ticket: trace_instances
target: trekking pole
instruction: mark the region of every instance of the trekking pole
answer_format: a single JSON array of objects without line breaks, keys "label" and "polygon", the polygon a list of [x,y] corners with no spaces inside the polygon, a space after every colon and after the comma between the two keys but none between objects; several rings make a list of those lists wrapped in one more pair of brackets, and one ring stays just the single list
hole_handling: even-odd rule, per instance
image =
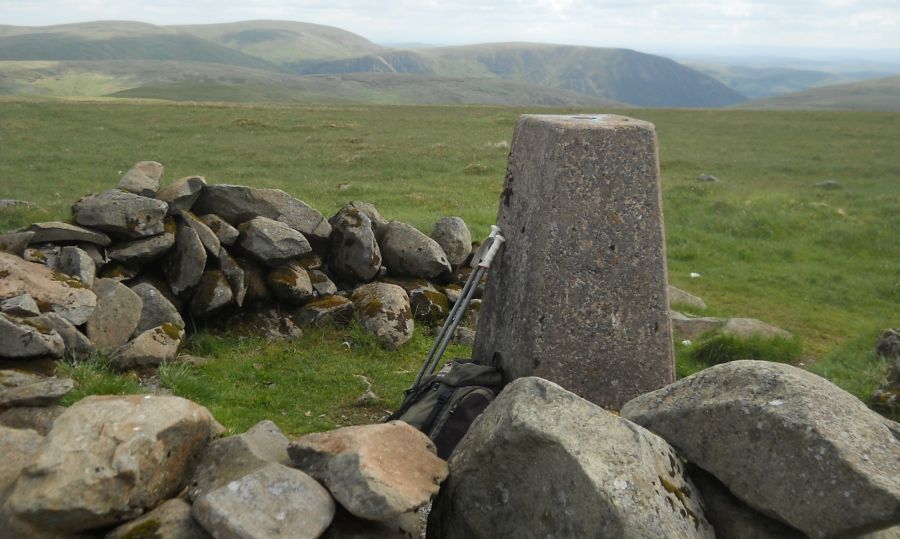
[{"label": "trekking pole", "polygon": [[[439,363],[440,359],[449,344],[454,331],[464,316],[466,307],[471,300],[476,290],[477,286],[472,286],[465,297],[459,301],[463,304],[463,308],[456,312],[447,333],[433,359],[432,360],[433,365],[431,368],[432,372]],[[476,283],[480,280],[481,276],[488,270],[492,261],[499,249],[506,240],[503,236],[498,234],[493,238],[493,242],[482,260],[478,264],[478,268],[475,273],[477,274]]]},{"label": "trekking pole", "polygon": [[482,248],[477,251],[473,260],[478,264],[469,276],[460,294],[460,296],[448,315],[435,341],[426,357],[425,361],[410,389],[417,387],[424,376],[428,373],[432,372],[436,366],[433,361],[434,356],[441,343],[446,337],[448,329],[456,315],[464,305],[463,298],[469,295],[471,290],[476,288],[481,276],[480,267],[481,260],[486,256],[492,246],[494,238],[499,235],[500,229],[495,225],[491,225],[491,232],[483,245],[491,244],[486,251],[482,255]]}]

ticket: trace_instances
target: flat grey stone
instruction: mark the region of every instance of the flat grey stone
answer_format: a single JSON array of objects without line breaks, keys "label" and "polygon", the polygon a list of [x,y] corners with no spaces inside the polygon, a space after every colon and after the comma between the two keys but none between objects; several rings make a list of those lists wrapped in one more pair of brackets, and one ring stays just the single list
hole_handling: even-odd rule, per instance
[{"label": "flat grey stone", "polygon": [[706,303],[700,298],[672,285],[668,285],[669,306],[681,304],[703,310],[707,308]]},{"label": "flat grey stone", "polygon": [[28,384],[12,388],[0,388],[0,409],[19,406],[46,406],[55,404],[75,387],[72,379],[50,377]]},{"label": "flat grey stone", "polygon": [[315,539],[321,535],[332,521],[335,510],[334,502],[326,489],[302,471],[273,462],[206,494],[195,501],[192,512],[195,518],[213,537],[224,538]]},{"label": "flat grey stone", "polygon": [[57,222],[49,222],[35,223],[25,229],[25,231],[30,231],[35,233],[31,239],[31,243],[64,242],[85,242],[99,245],[104,247],[110,245],[111,241],[109,237],[103,233],[87,229],[76,225],[55,221]]},{"label": "flat grey stone", "polygon": [[27,317],[36,316],[40,314],[39,308],[33,297],[30,294],[24,293],[0,301],[0,312],[10,316],[21,317]]},{"label": "flat grey stone", "polygon": [[743,318],[729,318],[721,328],[721,332],[726,335],[730,335],[741,338],[748,338],[756,336],[766,338],[776,338],[789,339],[793,337],[791,333],[755,319]]},{"label": "flat grey stone", "polygon": [[107,250],[107,255],[109,259],[131,264],[144,264],[160,257],[166,253],[175,245],[176,237],[173,233],[166,232],[150,237],[116,244]]},{"label": "flat grey stone", "polygon": [[75,359],[86,359],[96,355],[96,348],[86,335],[80,331],[66,319],[56,313],[48,312],[31,319],[32,323],[41,327],[47,329],[57,332],[61,337],[65,346],[64,357]]},{"label": "flat grey stone", "polygon": [[471,234],[463,219],[455,216],[443,217],[436,222],[432,231],[431,236],[441,247],[446,255],[448,260],[453,267],[457,267],[464,263],[471,252],[472,248],[472,239]]},{"label": "flat grey stone", "polygon": [[900,440],[890,431],[883,419],[853,396],[828,381],[802,369],[783,364],[759,361],[739,360],[711,367],[659,390],[634,398],[621,410],[622,416],[646,427],[679,448],[685,458],[714,475],[737,497],[754,509],[782,521],[812,537],[850,536],[897,523],[900,518]]},{"label": "flat grey stone", "polygon": [[132,238],[146,237],[161,234],[164,230],[164,220],[169,206],[165,202],[118,190],[110,190],[97,195],[90,195],[79,200],[72,207],[73,216],[76,222],[81,225]]},{"label": "flat grey stone", "polygon": [[326,241],[331,233],[331,227],[325,218],[318,212],[303,202],[292,197],[283,191],[275,189],[263,189],[232,185],[210,185],[205,188],[193,208],[196,214],[212,213],[218,215],[233,225],[237,225],[257,217],[263,217],[285,223],[291,228],[302,233],[312,241]]},{"label": "flat grey stone", "polygon": [[157,162],[151,161],[141,161],[132,166],[120,180],[117,187],[122,190],[146,197],[154,197],[159,188],[160,180],[164,171],[163,165]]},{"label": "flat grey stone", "polygon": [[312,251],[311,246],[304,235],[284,223],[263,217],[256,217],[239,225],[238,229],[240,233],[239,246],[269,266],[276,267],[294,259],[298,258]]},{"label": "flat grey stone", "polygon": [[59,245],[48,243],[32,243],[25,251],[23,257],[28,261],[41,264],[53,269],[57,269],[59,255],[61,248]]},{"label": "flat grey stone", "polygon": [[449,459],[450,474],[433,503],[427,526],[429,537],[476,539],[480,538],[521,537],[713,538],[716,534],[706,518],[703,507],[677,453],[660,437],[583,399],[544,379],[525,377],[512,382],[476,420]]},{"label": "flat grey stone", "polygon": [[174,294],[179,295],[199,284],[203,274],[207,258],[206,251],[195,230],[185,224],[179,224],[177,229],[175,249],[162,267]]},{"label": "flat grey stone", "polygon": [[146,367],[155,367],[174,359],[184,334],[183,329],[169,322],[158,327],[144,331],[125,344],[114,350],[109,355],[110,365],[119,370],[125,370]]},{"label": "flat grey stone", "polygon": [[86,334],[99,351],[106,353],[126,343],[134,332],[141,318],[142,306],[142,300],[137,294],[123,284],[111,279],[98,279],[95,283],[94,290],[97,295],[97,305],[86,325]]},{"label": "flat grey stone", "polygon": [[169,204],[169,214],[173,215],[182,210],[190,210],[193,205],[206,185],[205,179],[201,176],[189,176],[178,179],[173,183],[159,189],[155,197]]},{"label": "flat grey stone", "polygon": [[23,358],[47,356],[58,358],[63,356],[65,348],[63,340],[59,334],[52,330],[36,324],[30,323],[31,318],[17,318],[0,313],[0,358]]},{"label": "flat grey stone", "polygon": [[383,232],[379,239],[379,243],[384,263],[390,273],[398,277],[407,277],[432,279],[451,272],[451,267],[445,253],[438,243],[410,225],[396,221],[392,221],[382,227]]},{"label": "flat grey stone", "polygon": [[322,298],[334,295],[338,292],[337,287],[325,273],[314,269],[307,272],[313,287],[318,297]]},{"label": "flat grey stone", "polygon": [[84,251],[78,247],[74,246],[65,246],[61,248],[57,265],[57,269],[62,272],[79,280],[89,287],[92,286],[96,273],[96,267],[92,258]]},{"label": "flat grey stone", "polygon": [[197,217],[202,222],[214,232],[222,245],[231,246],[236,242],[239,236],[238,230],[220,217],[214,214],[208,214]]},{"label": "flat grey stone", "polygon": [[605,408],[616,409],[633,397],[673,382],[675,373],[666,291],[667,280],[656,135],[653,124],[616,115],[575,116],[524,115],[516,125],[497,222],[506,240],[490,270],[472,358],[487,363],[499,353],[501,367],[509,380],[528,375],[546,378]]},{"label": "flat grey stone", "polygon": [[689,339],[694,339],[705,333],[716,330],[722,327],[725,322],[725,318],[709,317],[692,317],[676,311],[670,311],[670,319],[673,337],[678,340]]}]

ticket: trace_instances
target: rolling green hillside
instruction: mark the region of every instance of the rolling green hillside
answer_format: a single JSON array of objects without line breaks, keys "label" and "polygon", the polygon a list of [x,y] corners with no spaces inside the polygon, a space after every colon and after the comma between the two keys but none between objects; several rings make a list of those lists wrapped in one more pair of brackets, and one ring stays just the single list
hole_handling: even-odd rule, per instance
[{"label": "rolling green hillside", "polygon": [[[616,102],[649,107],[721,107],[745,101],[744,97],[715,79],[665,58],[629,50],[523,43],[510,43],[408,50],[387,50],[351,32],[332,27],[284,21],[253,21],[225,24],[164,27],[132,22],[102,21],[49,27],[0,27],[0,93],[23,95],[82,96],[118,95],[191,96],[208,91],[224,97],[266,102],[276,99],[308,102],[324,83],[302,78],[308,75],[342,75],[330,81],[325,97],[332,101],[356,100],[379,103],[469,103],[535,105],[574,105]],[[229,88],[212,89],[219,83]]]},{"label": "rolling green hillside", "polygon": [[755,99],[774,96],[831,84],[836,84],[858,80],[822,71],[787,68],[783,67],[767,67],[763,68],[715,64],[689,64],[692,68],[713,77],[751,99]]},{"label": "rolling green hillside", "polygon": [[288,21],[269,21],[261,20],[219,24],[180,26],[172,26],[171,29],[201,37],[221,45],[232,48],[277,64],[291,63],[311,59],[339,58],[362,55],[383,50],[383,48],[358,35],[338,28],[308,23]]},{"label": "rolling green hillside", "polygon": [[900,76],[846,84],[825,86],[770,98],[756,100],[740,105],[740,108],[777,110],[782,109],[810,110],[821,109],[889,111],[900,111]]}]

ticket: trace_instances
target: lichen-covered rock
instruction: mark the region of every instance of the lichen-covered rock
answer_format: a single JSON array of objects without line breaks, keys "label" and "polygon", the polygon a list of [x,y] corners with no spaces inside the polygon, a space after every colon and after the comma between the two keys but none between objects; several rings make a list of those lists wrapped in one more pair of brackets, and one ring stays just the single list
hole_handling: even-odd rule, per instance
[{"label": "lichen-covered rock", "polygon": [[325,218],[318,212],[303,202],[292,197],[283,191],[275,189],[265,189],[231,185],[212,185],[205,188],[193,208],[197,214],[212,213],[218,215],[233,225],[237,225],[257,217],[263,217],[284,223],[314,241],[326,241],[331,233],[331,227]]},{"label": "lichen-covered rock", "polygon": [[179,328],[185,328],[184,321],[178,310],[165,296],[158,288],[149,282],[140,282],[130,287],[142,300],[142,306],[139,321],[132,336],[136,336],[150,329],[169,323]]},{"label": "lichen-covered rock", "polygon": [[119,190],[110,190],[97,195],[90,195],[79,200],[72,207],[73,219],[81,225],[132,238],[152,236],[164,232],[164,220],[169,206],[165,202]]},{"label": "lichen-covered rock", "polygon": [[164,232],[164,233],[147,238],[140,239],[127,242],[118,243],[107,250],[107,256],[109,259],[129,264],[143,264],[154,260],[166,253],[175,245],[176,237],[173,232]]},{"label": "lichen-covered rock", "polygon": [[195,317],[202,318],[207,317],[220,310],[232,302],[234,296],[230,286],[223,272],[218,270],[212,270],[204,273],[200,282],[191,300],[190,306],[191,312]]},{"label": "lichen-covered rock", "polygon": [[111,366],[120,370],[134,369],[144,367],[155,367],[174,359],[184,334],[183,329],[171,323],[165,323],[161,326],[144,331],[122,346],[112,351],[109,357]]},{"label": "lichen-covered rock", "polygon": [[282,302],[294,304],[301,304],[313,298],[314,296],[314,290],[308,274],[306,270],[294,264],[288,264],[274,269],[270,271],[267,277],[267,282],[274,295]]},{"label": "lichen-covered rock", "polygon": [[190,210],[193,205],[206,185],[205,179],[200,176],[188,176],[179,179],[172,183],[160,189],[157,193],[156,198],[169,204],[169,214],[173,215],[182,210]]},{"label": "lichen-covered rock", "polygon": [[195,230],[181,223],[177,228],[176,240],[174,250],[162,267],[172,290],[176,295],[180,295],[200,282],[206,264],[207,256],[206,251]]},{"label": "lichen-covered rock", "polygon": [[240,233],[239,243],[240,247],[252,254],[264,263],[272,267],[276,267],[310,252],[311,247],[305,236],[284,223],[263,217],[256,217],[239,225],[238,229]]},{"label": "lichen-covered rock", "polygon": [[471,234],[463,219],[455,216],[440,218],[435,224],[430,237],[438,243],[446,255],[447,259],[453,267],[457,267],[465,262],[472,250],[472,239]]},{"label": "lichen-covered rock", "polygon": [[191,515],[191,505],[179,497],[166,501],[151,511],[136,519],[119,526],[104,536],[104,539],[213,539]]},{"label": "lichen-covered rock", "polygon": [[36,407],[54,405],[74,388],[74,381],[67,378],[48,377],[39,379],[35,381],[14,387],[6,387],[0,386],[0,409],[8,407],[25,406],[32,406]]},{"label": "lichen-covered rock", "polygon": [[54,331],[60,335],[64,343],[65,348],[64,357],[75,359],[85,359],[91,357],[96,354],[96,348],[87,336],[80,331],[66,319],[55,313],[49,312],[33,318],[30,322],[36,326]]},{"label": "lichen-covered rock", "polygon": [[439,244],[410,225],[395,221],[391,221],[383,227],[384,231],[379,240],[383,260],[390,273],[399,277],[413,277],[431,279],[451,272],[451,266]]},{"label": "lichen-covered rock", "polygon": [[9,233],[0,234],[0,252],[12,254],[23,258],[26,247],[34,236],[34,232],[13,232]]},{"label": "lichen-covered rock", "polygon": [[96,267],[92,258],[84,251],[78,247],[74,246],[66,246],[61,248],[57,265],[59,271],[79,280],[88,286],[92,286],[96,273]]},{"label": "lichen-covered rock", "polygon": [[30,262],[41,264],[56,270],[61,246],[47,242],[42,244],[31,244],[25,251],[23,258]]},{"label": "lichen-covered rock", "polygon": [[222,538],[314,539],[319,537],[332,521],[336,506],[325,488],[304,472],[276,463],[271,463],[202,496],[193,505],[193,515],[212,536]]},{"label": "lichen-covered rock", "polygon": [[313,269],[307,271],[314,290],[319,298],[322,298],[334,295],[338,292],[337,287],[325,273],[321,271]]},{"label": "lichen-covered rock", "polygon": [[141,318],[142,306],[142,300],[136,293],[123,284],[111,279],[102,278],[95,282],[94,290],[97,295],[97,305],[86,325],[86,334],[100,352],[109,352],[126,343],[134,332]]},{"label": "lichen-covered rock", "polygon": [[226,278],[232,290],[234,303],[239,307],[242,306],[248,290],[247,277],[246,273],[240,265],[223,247],[220,251],[218,256],[220,267]]},{"label": "lichen-covered rock", "polygon": [[669,305],[685,305],[699,309],[704,310],[708,307],[702,299],[670,284],[667,289],[669,302]]},{"label": "lichen-covered rock", "polygon": [[265,420],[256,424],[244,433],[215,440],[208,446],[199,465],[196,470],[188,493],[191,499],[196,501],[204,495],[271,463],[278,463],[289,466],[290,460],[287,451],[289,441],[273,421]]},{"label": "lichen-covered rock", "polygon": [[237,240],[239,236],[238,230],[220,217],[214,214],[205,214],[197,218],[206,225],[218,238],[221,244],[227,246],[232,246]]},{"label": "lichen-covered rock", "polygon": [[34,236],[30,239],[30,243],[46,243],[85,242],[99,245],[104,247],[110,245],[111,241],[109,237],[102,233],[64,222],[55,221],[53,222],[47,222],[35,223],[23,230],[34,232]]},{"label": "lichen-covered rock", "polygon": [[320,327],[330,325],[336,325],[341,326],[346,325],[353,319],[353,303],[348,299],[341,296],[329,296],[311,301],[306,304],[293,315],[294,322],[301,327]]},{"label": "lichen-covered rock", "polygon": [[900,329],[888,328],[883,332],[875,346],[876,355],[891,359],[900,359]]},{"label": "lichen-covered rock", "polygon": [[270,295],[266,283],[267,270],[259,263],[248,257],[237,257],[234,259],[244,272],[246,289],[245,298],[246,302],[256,303],[268,301]]},{"label": "lichen-covered rock", "polygon": [[407,294],[402,288],[396,285],[376,282],[361,286],[354,290],[350,298],[354,305],[354,317],[365,330],[375,335],[381,345],[388,349],[396,349],[407,342],[412,336],[414,328],[413,318]]},{"label": "lichen-covered rock", "polygon": [[366,214],[352,207],[347,205],[331,218],[332,233],[330,243],[330,267],[338,276],[352,283],[363,283],[372,280],[377,274],[382,262],[381,253],[372,226],[372,222]]},{"label": "lichen-covered rock", "polygon": [[206,408],[184,399],[165,396],[132,395],[128,396],[90,396],[71,406],[57,419],[33,465],[22,473],[8,501],[8,505],[19,518],[62,533],[70,533],[109,526],[132,519],[178,493],[188,482],[204,447],[221,429]]},{"label": "lichen-covered rock", "polygon": [[214,257],[218,257],[221,249],[221,243],[217,235],[204,223],[198,219],[195,215],[188,211],[184,210],[179,213],[183,221],[197,232],[199,238],[209,254]]},{"label": "lichen-covered rock", "polygon": [[117,187],[122,190],[146,197],[154,197],[159,189],[160,180],[164,171],[163,165],[157,162],[151,161],[141,161],[132,166],[120,180]]},{"label": "lichen-covered rock", "polygon": [[0,358],[23,358],[47,356],[58,358],[63,356],[65,348],[64,340],[57,332],[37,324],[31,323],[32,318],[19,318],[0,313]]},{"label": "lichen-covered rock", "polygon": [[118,282],[123,283],[130,281],[139,275],[142,267],[128,263],[111,262],[111,263],[105,265],[98,275],[101,278],[114,280]]},{"label": "lichen-covered rock", "polygon": [[388,223],[373,204],[366,202],[356,201],[352,201],[347,204],[347,207],[353,208],[366,215],[370,219],[372,228],[375,233],[376,238],[380,238],[380,234],[381,228]]},{"label": "lichen-covered rock", "polygon": [[676,446],[688,460],[714,475],[736,496],[755,509],[788,524],[812,537],[850,535],[900,522],[900,442],[879,416],[856,398],[826,380],[804,370],[784,364],[743,360],[711,367],[668,386],[628,401],[621,411],[622,416],[648,428]]},{"label": "lichen-covered rock", "polygon": [[[28,429],[33,430],[44,436],[50,431],[56,418],[64,412],[66,408],[56,405],[49,405],[47,406],[28,406],[14,407],[0,412],[0,425],[10,428],[17,429]],[[4,498],[0,493],[0,499]]]},{"label": "lichen-covered rock", "polygon": [[442,323],[446,318],[449,312],[449,302],[447,296],[439,291],[434,287],[429,285],[411,289],[408,293],[411,307],[415,319],[420,320],[430,325],[434,325]]},{"label": "lichen-covered rock", "polygon": [[347,427],[327,432],[306,435],[288,445],[288,452],[294,465],[323,483],[342,506],[355,516],[376,521],[391,519],[424,505],[438,490],[440,484],[447,476],[447,464],[436,456],[435,446],[423,433],[400,420],[387,423]]},{"label": "lichen-covered rock", "polygon": [[0,252],[0,299],[5,299],[27,293],[34,298],[42,312],[56,312],[75,325],[80,325],[86,322],[95,308],[97,299],[93,291],[82,282],[39,264],[28,262],[17,256]]},{"label": "lichen-covered rock", "polygon": [[31,317],[41,315],[38,305],[32,296],[26,292],[0,301],[0,312],[10,316],[21,317]]},{"label": "lichen-covered rock", "polygon": [[715,536],[682,463],[672,447],[656,435],[585,400],[547,380],[525,376],[511,383],[477,419],[449,459],[450,474],[434,501],[427,526],[428,537],[440,538],[555,537],[582,537],[711,538]]}]

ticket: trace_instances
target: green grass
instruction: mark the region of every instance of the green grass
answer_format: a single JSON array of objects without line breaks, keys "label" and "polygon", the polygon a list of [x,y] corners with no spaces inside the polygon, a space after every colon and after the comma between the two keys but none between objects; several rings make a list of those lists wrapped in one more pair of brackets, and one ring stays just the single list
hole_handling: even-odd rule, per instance
[{"label": "green grass", "polygon": [[137,394],[146,392],[140,383],[140,379],[133,373],[123,374],[113,371],[108,362],[101,358],[95,358],[85,361],[78,362],[72,361],[61,361],[57,368],[56,376],[71,378],[75,383],[75,388],[61,400],[61,404],[68,406],[90,395],[114,395]]},{"label": "green grass", "polygon": [[[802,362],[864,399],[884,368],[869,352],[883,328],[900,326],[900,166],[895,153],[900,144],[900,113],[641,110],[633,109],[624,113],[656,123],[659,136],[670,282],[706,300],[711,315],[755,317],[795,333],[803,343]],[[83,194],[109,189],[134,162],[151,158],[167,165],[164,181],[199,173],[212,182],[282,188],[330,216],[347,200],[373,201],[386,218],[407,221],[428,233],[438,217],[458,214],[472,227],[475,238],[485,236],[495,219],[510,139],[518,114],[546,110],[481,107],[322,106],[303,107],[0,99],[0,197],[32,200],[45,209],[0,211],[0,230],[40,220],[68,218],[69,206]],[[190,347],[215,359],[197,371],[172,372],[172,383],[187,395],[208,390],[216,394],[202,398],[229,428],[243,427],[258,417],[339,408],[349,418],[375,415],[375,410],[357,411],[351,400],[364,389],[354,373],[372,377],[377,395],[397,400],[407,380],[390,382],[392,373],[411,368],[426,353],[430,339],[419,334],[413,344],[403,348],[396,360],[381,355],[371,363],[346,357],[342,332],[308,331],[302,347],[228,339],[200,346],[205,336],[196,336]],[[277,398],[244,380],[255,362],[273,379],[288,377],[284,395]],[[299,381],[305,375],[331,388],[331,396],[318,409],[302,399]],[[693,179],[704,171],[722,178],[721,184],[700,184]],[[841,189],[821,190],[813,185],[824,178],[838,179]],[[679,372],[695,371],[686,355],[679,349]],[[317,426],[310,424],[285,427],[296,433]],[[341,416],[327,416],[321,420],[339,424]],[[309,404],[291,408],[291,399]]]}]

